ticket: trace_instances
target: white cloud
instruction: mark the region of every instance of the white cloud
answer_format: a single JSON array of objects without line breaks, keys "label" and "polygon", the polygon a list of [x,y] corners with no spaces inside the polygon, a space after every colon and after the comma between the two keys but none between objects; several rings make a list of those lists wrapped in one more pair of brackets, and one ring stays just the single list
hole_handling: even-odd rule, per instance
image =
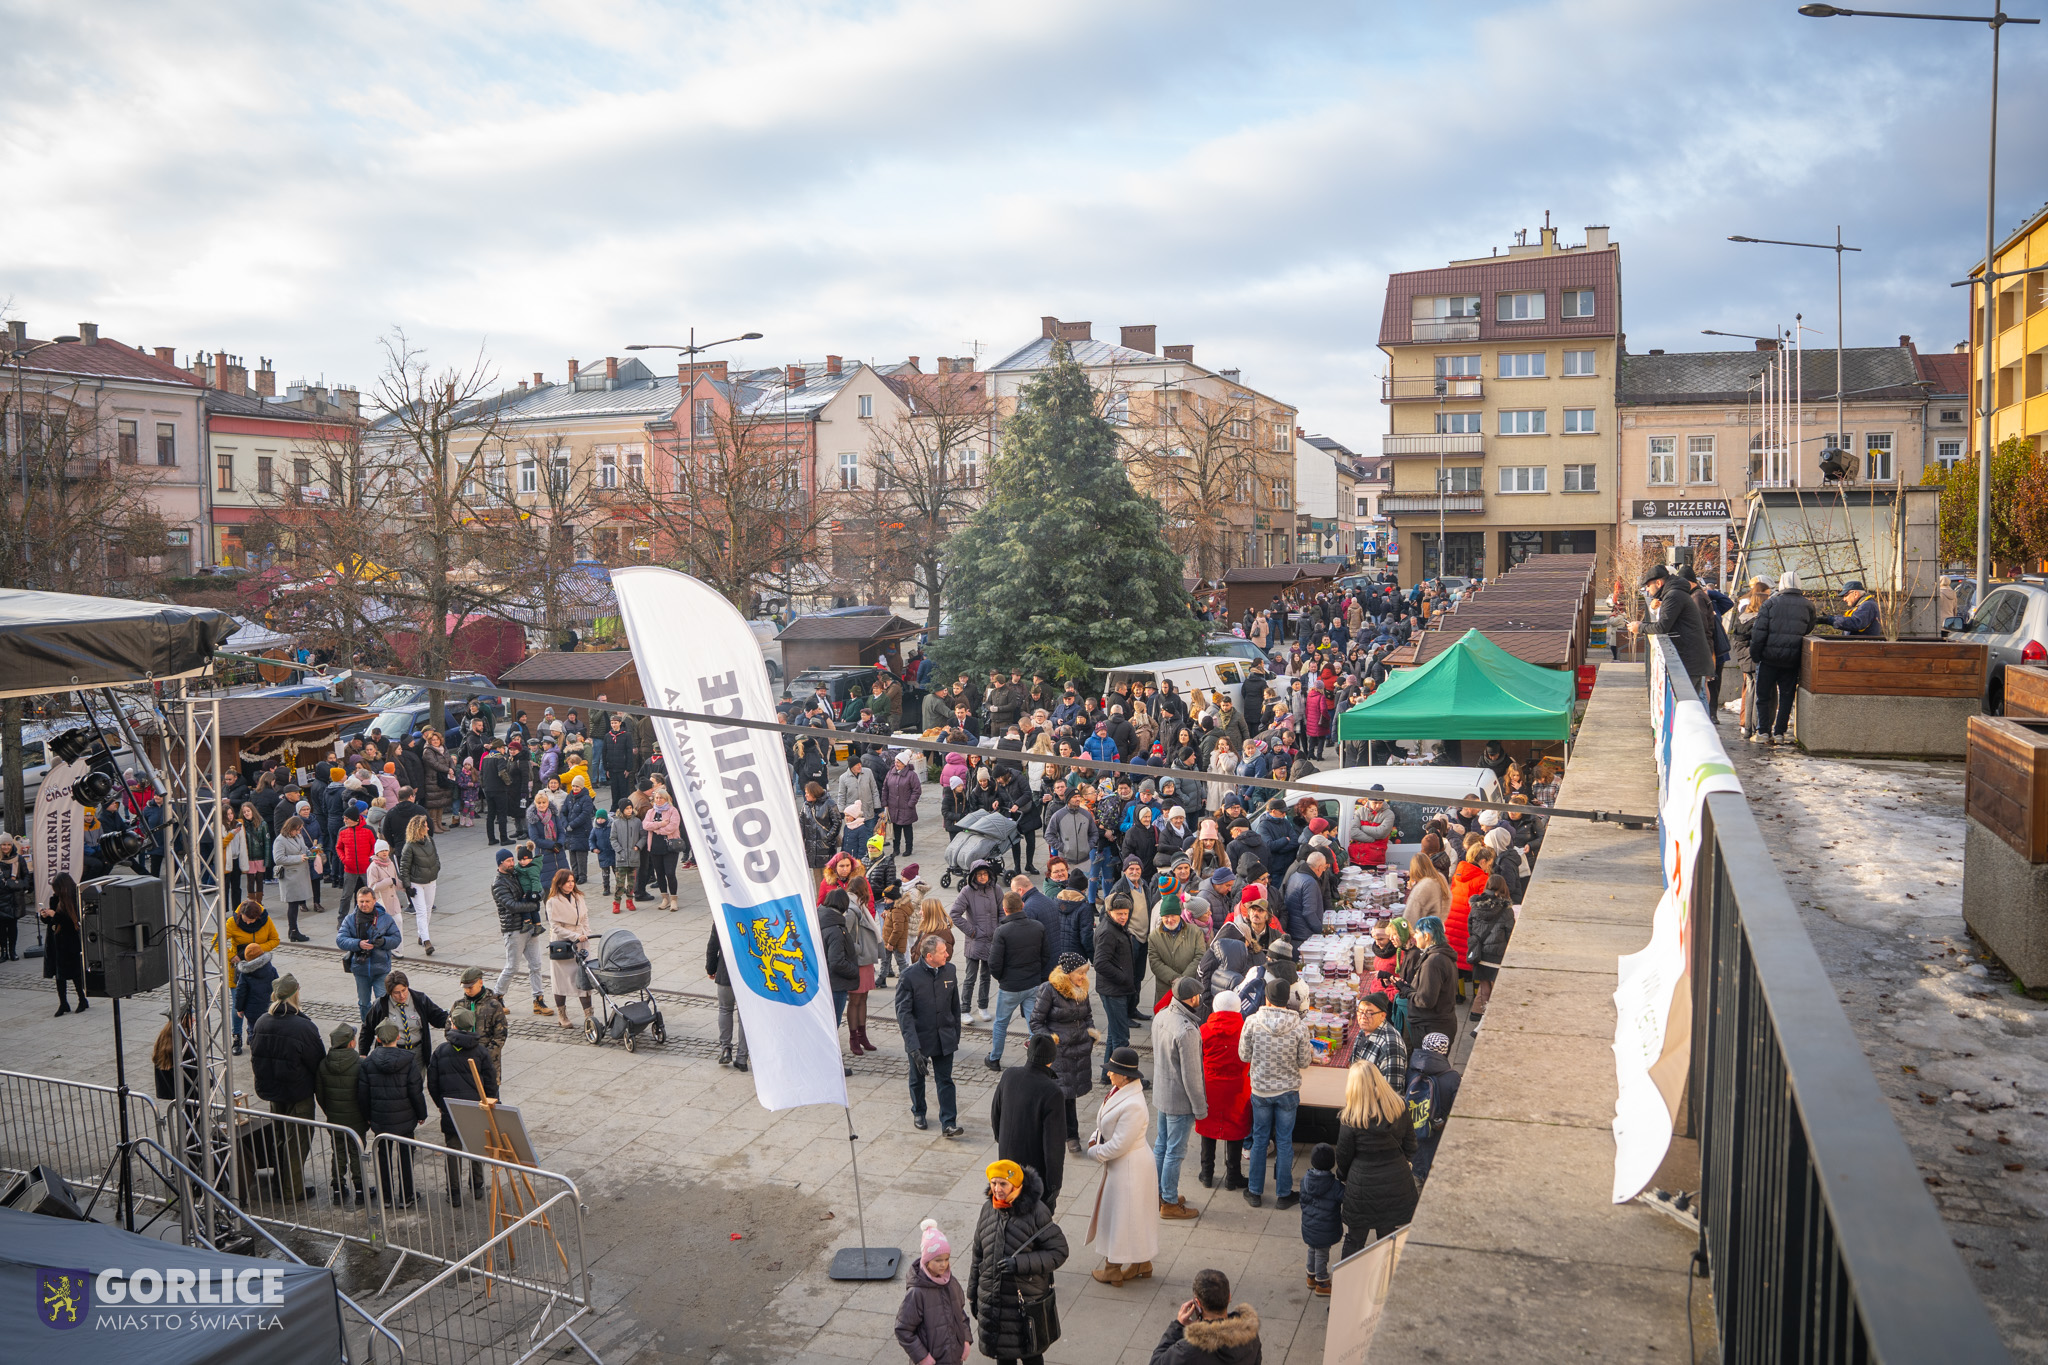
[{"label": "white cloud", "polygon": [[[1729,245],[1730,232],[1821,240],[1838,220],[1866,253],[1851,258],[1849,340],[1869,343],[1907,332],[1938,348],[1962,336],[1962,292],[1946,289],[1981,252],[1984,34],[1961,26],[1800,19],[1778,0],[1559,0],[1455,6],[957,5],[400,4],[350,9],[0,2],[11,41],[0,57],[0,293],[44,335],[88,317],[127,341],[274,355],[285,372],[369,382],[379,334],[395,323],[451,358],[485,346],[507,376],[615,352],[627,341],[761,330],[747,361],[1007,352],[1046,314],[1146,323],[1304,409],[1304,422],[1360,444],[1385,423],[1371,383],[1385,274],[1490,250],[1552,209],[1570,239],[1586,221],[1610,224],[1621,244],[1631,345],[1688,348],[1702,326],[1755,331],[1800,311],[1832,321],[1832,264],[1825,255]],[[2046,196],[2048,37],[2008,30],[2002,228]]]}]

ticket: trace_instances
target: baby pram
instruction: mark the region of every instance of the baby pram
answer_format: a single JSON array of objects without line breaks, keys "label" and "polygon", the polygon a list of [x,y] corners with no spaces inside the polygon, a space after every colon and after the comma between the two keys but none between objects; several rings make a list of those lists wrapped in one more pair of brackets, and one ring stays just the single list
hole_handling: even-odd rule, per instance
[{"label": "baby pram", "polygon": [[586,1038],[596,1046],[607,1040],[622,1041],[628,1053],[636,1050],[638,1036],[651,1028],[655,1041],[666,1043],[665,1023],[649,987],[653,968],[637,936],[623,928],[604,935],[596,959],[583,952],[579,957],[585,975],[594,988],[597,999],[597,1011],[586,1019]]},{"label": "baby pram", "polygon": [[962,818],[945,852],[946,871],[940,878],[941,887],[951,887],[954,876],[966,877],[976,862],[986,861],[998,867],[1017,841],[1017,825],[1014,819],[993,811],[979,811]]}]

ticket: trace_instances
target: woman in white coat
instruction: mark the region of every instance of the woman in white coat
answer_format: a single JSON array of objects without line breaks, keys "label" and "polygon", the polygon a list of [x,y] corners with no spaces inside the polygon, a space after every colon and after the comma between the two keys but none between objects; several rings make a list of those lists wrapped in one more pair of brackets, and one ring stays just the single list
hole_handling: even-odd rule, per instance
[{"label": "woman in white coat", "polygon": [[1107,1063],[1111,1089],[1101,1107],[1096,1128],[1087,1140],[1086,1153],[1105,1167],[1087,1238],[1105,1258],[1105,1264],[1091,1273],[1097,1281],[1116,1287],[1128,1279],[1149,1278],[1158,1246],[1158,1174],[1148,1134],[1149,1114],[1135,1049],[1117,1048]]}]

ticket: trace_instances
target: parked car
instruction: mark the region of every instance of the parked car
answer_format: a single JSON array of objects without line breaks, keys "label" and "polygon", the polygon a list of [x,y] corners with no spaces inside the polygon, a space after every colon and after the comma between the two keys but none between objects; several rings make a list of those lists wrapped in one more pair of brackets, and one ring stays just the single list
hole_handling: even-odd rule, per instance
[{"label": "parked car", "polygon": [[1233,655],[1210,655],[1132,664],[1105,670],[1103,685],[1106,691],[1121,681],[1147,680],[1159,686],[1170,680],[1178,692],[1185,697],[1194,687],[1212,693],[1222,692],[1230,696],[1234,706],[1242,708],[1242,690],[1245,660]]},{"label": "parked car", "polygon": [[1272,660],[1269,655],[1254,642],[1247,638],[1229,634],[1215,634],[1205,637],[1204,647],[1210,650],[1211,655],[1239,658],[1249,663],[1257,663],[1270,669]]},{"label": "parked car", "polygon": [[[787,690],[798,703],[806,703],[820,685],[825,686],[835,719],[841,715],[855,685],[861,685],[864,694],[875,680],[876,672],[873,668],[839,667],[806,669],[791,680]],[[857,720],[857,714],[847,719]]]},{"label": "parked car", "polygon": [[772,683],[780,682],[784,674],[783,646],[776,637],[783,627],[781,623],[771,619],[754,619],[746,622],[762,653],[768,677]]},{"label": "parked car", "polygon": [[[390,687],[364,705],[375,713],[370,717],[352,722],[341,729],[340,737],[347,740],[376,728],[388,739],[406,738],[426,724],[431,700],[428,688],[413,684],[398,684]],[[446,706],[445,715],[451,719],[465,709],[469,694],[450,691],[444,694]],[[449,681],[492,686],[491,680],[477,672],[450,672]]]},{"label": "parked car", "polygon": [[[1475,795],[1489,802],[1503,801],[1500,779],[1490,768],[1381,765],[1344,768],[1315,774],[1311,781],[1352,790],[1363,796],[1376,784],[1390,792],[1441,799],[1440,803],[1418,804],[1414,813],[1404,809],[1412,803],[1397,799],[1400,814],[1418,818],[1414,829],[1401,824],[1388,852],[1388,866],[1406,867],[1410,858],[1420,850],[1421,824],[1434,815],[1456,810],[1464,796]],[[1318,796],[1319,813],[1338,827],[1340,848],[1349,843],[1355,823],[1353,802]]]},{"label": "parked car", "polygon": [[1986,709],[1993,714],[2003,714],[2004,670],[2010,664],[2048,662],[2048,610],[2048,575],[2023,575],[2014,582],[1993,586],[1972,618],[1952,617],[1944,623],[1948,638],[1984,644],[1988,653]]}]

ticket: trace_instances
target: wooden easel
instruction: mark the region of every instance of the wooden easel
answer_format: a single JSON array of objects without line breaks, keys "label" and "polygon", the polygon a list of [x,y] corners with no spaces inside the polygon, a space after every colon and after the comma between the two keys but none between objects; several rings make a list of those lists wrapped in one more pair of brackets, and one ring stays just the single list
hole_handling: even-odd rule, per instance
[{"label": "wooden easel", "polygon": [[[501,1165],[492,1165],[491,1169],[490,1218],[490,1236],[493,1241],[504,1228],[514,1225],[526,1216],[530,1201],[535,1207],[541,1202],[523,1168],[516,1175]],[[495,1110],[496,1102],[487,1097],[474,1057],[467,1061],[486,1124],[487,1138],[484,1156],[520,1169],[526,1166],[498,1122]],[[565,1273],[569,1271],[569,1262],[547,1215],[542,1213],[539,1220],[555,1245]],[[486,1250],[486,1294],[491,1297],[494,1287],[495,1248]],[[506,1247],[510,1264],[516,1267],[516,1247],[508,1241]]]}]

